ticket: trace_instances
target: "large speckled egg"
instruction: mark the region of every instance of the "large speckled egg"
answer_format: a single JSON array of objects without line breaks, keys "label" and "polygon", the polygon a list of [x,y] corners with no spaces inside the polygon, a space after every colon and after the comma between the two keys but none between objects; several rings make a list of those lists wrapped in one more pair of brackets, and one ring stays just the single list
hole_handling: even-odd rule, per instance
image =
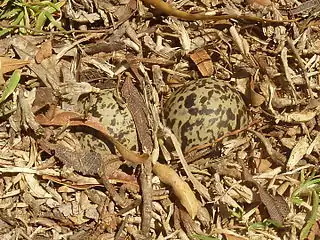
[{"label": "large speckled egg", "polygon": [[183,150],[196,146],[215,142],[213,141],[229,132],[245,127],[249,123],[249,118],[246,106],[239,92],[225,81],[219,80],[212,78],[203,79],[189,82],[171,95],[165,105],[164,113],[166,125],[171,129],[180,142]]},{"label": "large speckled egg", "polygon": [[[96,117],[102,125],[106,128],[109,133],[113,137],[129,149],[134,150],[138,150],[138,143],[136,130],[134,122],[131,114],[125,106],[121,107],[116,100],[113,94],[114,90],[112,89],[105,89],[97,93],[91,93],[90,101],[87,99],[83,99],[79,101],[79,107],[81,112],[87,111],[94,117]],[[114,146],[106,141],[103,141],[97,138],[99,134],[91,132],[84,134],[76,134],[78,135],[83,146],[87,148],[95,151],[101,153],[109,152],[114,150]]]}]

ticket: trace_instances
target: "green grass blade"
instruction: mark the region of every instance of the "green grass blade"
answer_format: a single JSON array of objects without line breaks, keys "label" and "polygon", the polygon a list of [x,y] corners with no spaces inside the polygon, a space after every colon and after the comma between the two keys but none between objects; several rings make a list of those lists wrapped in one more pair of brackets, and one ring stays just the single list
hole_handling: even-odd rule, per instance
[{"label": "green grass blade", "polygon": [[47,12],[45,12],[45,15],[51,23],[61,31],[65,31],[66,30],[62,27],[60,22],[56,21],[53,17],[51,13]]},{"label": "green grass blade", "polygon": [[307,180],[300,185],[298,189],[297,189],[293,192],[292,197],[293,198],[299,195],[301,192],[305,192],[305,191],[313,189],[319,186],[320,180],[320,178],[314,178],[316,179],[308,180]]},{"label": "green grass blade", "polygon": [[45,7],[39,15],[36,21],[36,26],[34,27],[38,30],[42,30],[43,27],[47,19],[49,19],[58,29],[63,30],[61,29],[65,30],[60,26],[62,25],[57,24],[57,21],[53,18],[52,14],[58,11],[60,11],[60,8],[66,3],[64,2],[60,2],[56,4],[55,3],[54,7],[49,6]]},{"label": "green grass blade", "polygon": [[2,8],[6,7],[8,3],[10,0],[7,0],[3,1],[0,5],[1,9]]},{"label": "green grass blade", "polygon": [[46,17],[44,12],[41,12],[38,16],[36,22],[36,24],[35,29],[39,30],[43,30],[42,29],[47,19],[47,17]]},{"label": "green grass blade", "polygon": [[[16,19],[10,24],[12,25],[18,25],[23,18],[24,16],[24,12],[20,12],[20,13]],[[1,37],[6,34],[14,30],[14,28],[10,29],[12,28],[2,28],[4,29],[0,30],[0,37]]]},{"label": "green grass blade", "polygon": [[0,99],[0,103],[1,103],[7,99],[13,92],[16,88],[20,80],[21,74],[21,70],[19,69],[17,70],[15,70],[8,81],[8,82],[7,86],[3,92],[3,93]]},{"label": "green grass blade", "polygon": [[319,203],[319,196],[317,192],[316,191],[312,191],[312,208],[309,219],[304,227],[301,231],[299,239],[302,240],[307,239],[307,238],[309,234],[310,230],[312,227],[316,222],[317,218],[317,214]]},{"label": "green grass blade", "polygon": [[0,20],[3,19],[10,19],[17,15],[21,12],[21,9],[19,8],[15,8],[11,10],[4,13],[0,16]]}]

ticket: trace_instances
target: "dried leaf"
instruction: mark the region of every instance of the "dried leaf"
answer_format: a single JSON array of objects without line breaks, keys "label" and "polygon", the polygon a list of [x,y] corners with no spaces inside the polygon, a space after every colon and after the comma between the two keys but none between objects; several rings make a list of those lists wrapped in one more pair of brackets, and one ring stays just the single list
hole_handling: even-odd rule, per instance
[{"label": "dried leaf", "polygon": [[317,114],[319,114],[320,109],[316,108],[318,109],[299,112],[285,113],[282,115],[276,115],[276,119],[282,121],[290,123],[296,123],[307,122],[311,120],[317,116]]},{"label": "dried leaf", "polygon": [[233,234],[224,234],[224,236],[225,236],[227,240],[247,240],[247,238],[246,237],[231,235]]},{"label": "dried leaf", "polygon": [[[42,175],[42,178],[46,180],[50,180],[51,181],[59,184],[65,186],[69,187],[74,189],[83,190],[96,187],[99,187],[104,186],[98,182],[95,178],[79,176],[79,180],[78,178],[77,181],[73,182],[74,181],[67,181],[66,179],[62,179],[54,176],[46,175]],[[91,180],[93,181],[90,181]]]},{"label": "dried leaf", "polygon": [[84,152],[73,151],[59,144],[55,144],[54,146],[55,156],[61,160],[68,168],[72,168],[86,175],[92,175],[97,174],[100,168],[101,164],[101,155],[98,153],[94,152],[90,152],[82,151]]},{"label": "dried leaf", "polygon": [[137,130],[140,142],[141,142],[143,149],[148,149],[146,150],[151,151],[153,147],[153,142],[151,137],[151,133],[149,130],[148,114],[148,110],[143,98],[132,82],[129,78],[127,78],[124,83],[123,87],[122,88],[122,93],[125,100],[128,108],[131,113],[135,123]]},{"label": "dried leaf", "polygon": [[269,0],[247,0],[247,3],[253,5],[253,4],[257,4],[263,6],[267,6],[271,5],[272,2]]},{"label": "dried leaf", "polygon": [[161,181],[162,182],[172,187],[175,194],[190,215],[192,219],[194,219],[197,213],[200,206],[200,204],[195,195],[187,183],[179,177],[179,175],[172,169],[169,166],[158,163],[154,164],[153,169],[154,173],[158,176]]},{"label": "dried leaf", "polygon": [[255,159],[255,162],[258,174],[259,173],[261,173],[269,171],[271,166],[272,166],[272,163],[266,159]]},{"label": "dried leaf", "polygon": [[211,76],[214,74],[214,70],[212,61],[206,50],[202,49],[199,50],[191,54],[190,57],[192,60],[196,65],[203,77],[206,77]]},{"label": "dried leaf", "polygon": [[319,7],[320,4],[318,0],[308,0],[303,2],[295,8],[290,10],[290,12],[292,15],[296,15],[304,13],[308,14],[316,12],[313,10],[319,9],[320,5]]},{"label": "dried leaf", "polygon": [[[45,59],[40,64],[34,63],[36,62],[31,62],[28,66],[40,79],[47,87],[51,87],[55,90],[58,89],[60,82],[60,65],[56,63],[56,59],[53,55],[52,57]],[[12,45],[14,49],[22,59],[28,59],[30,60],[35,58],[35,55],[38,50],[36,46],[32,43],[35,41],[31,39],[26,36],[22,37],[23,36],[17,36],[12,39]]]},{"label": "dried leaf", "polygon": [[291,138],[281,138],[280,140],[283,146],[287,147],[289,149],[293,149],[296,144],[297,141],[296,140],[294,137],[289,137]]},{"label": "dried leaf", "polygon": [[233,40],[238,47],[240,51],[243,56],[248,56],[249,53],[248,52],[246,48],[245,47],[245,40],[239,33],[235,26],[231,26],[229,29],[231,35],[233,39]]},{"label": "dried leaf", "polygon": [[309,154],[311,154],[314,149],[317,151],[319,151],[320,149],[320,134],[319,131],[317,135],[308,148],[306,153]]},{"label": "dried leaf", "polygon": [[284,218],[288,215],[289,211],[289,208],[286,202],[281,196],[277,196],[275,197],[270,195],[260,184],[256,183],[257,186],[259,190],[260,198],[262,202],[266,207],[270,216],[271,219],[278,222],[279,224],[283,224]]},{"label": "dried leaf", "polygon": [[87,44],[84,49],[84,50],[86,54],[91,55],[101,52],[107,53],[124,49],[125,47],[124,43],[120,41],[108,42],[106,42],[102,41],[104,42],[100,42],[89,44]]},{"label": "dried leaf", "polygon": [[137,5],[136,0],[130,0],[126,5],[122,5],[118,7],[118,8],[114,13],[114,14],[117,18],[120,21],[117,23],[122,23],[128,19],[133,14],[137,7]]},{"label": "dried leaf", "polygon": [[36,53],[35,58],[35,59],[37,63],[41,63],[43,60],[52,56],[52,44],[51,40],[48,40],[43,43],[42,43],[40,48],[38,52]]},{"label": "dried leaf", "polygon": [[251,132],[255,134],[262,142],[264,144],[267,151],[274,163],[275,163],[279,165],[283,165],[283,167],[286,160],[286,157],[281,153],[280,152],[275,150],[272,145],[269,139],[268,139],[262,134],[258,132],[253,130],[248,130]]},{"label": "dried leaf", "polygon": [[[215,228],[214,231],[217,234],[222,234],[226,236],[226,237],[229,236],[238,237],[239,240],[241,239],[242,240],[248,240],[248,238],[243,237],[235,232],[236,231],[230,230],[227,228]],[[215,237],[214,240],[216,239]]]},{"label": "dried leaf", "polygon": [[18,59],[14,59],[6,57],[0,57],[1,66],[1,70],[3,74],[6,73],[13,71],[26,65],[29,64],[29,61],[22,60]]},{"label": "dried leaf", "polygon": [[46,87],[38,87],[36,90],[36,95],[34,101],[32,105],[32,111],[35,112],[46,106],[57,103],[57,101],[55,98],[52,88]]},{"label": "dried leaf", "polygon": [[253,179],[253,177],[247,168],[245,167],[243,162],[241,160],[241,164],[243,171],[243,175],[245,180],[252,183],[257,186],[261,201],[266,207],[271,219],[275,221],[280,224],[283,224],[283,221],[285,217],[289,214],[289,209],[288,205],[284,199],[280,196],[275,196],[275,197],[271,195],[257,182]]},{"label": "dried leaf", "polygon": [[51,198],[52,196],[44,190],[42,186],[40,185],[38,180],[35,178],[34,174],[24,174],[24,177],[30,189],[30,193],[35,197],[40,198]]},{"label": "dried leaf", "polygon": [[42,131],[42,129],[38,122],[35,119],[35,117],[31,109],[32,104],[35,98],[35,94],[36,90],[35,88],[30,91],[19,89],[19,91],[18,98],[22,116],[21,123],[21,125],[23,125],[25,129],[32,129],[35,133],[40,134]]},{"label": "dried leaf", "polygon": [[254,87],[254,83],[252,80],[250,83],[250,89],[249,87],[250,93],[251,104],[254,106],[258,106],[262,105],[265,101],[265,98],[260,94],[256,92],[255,93]]},{"label": "dried leaf", "polygon": [[301,138],[300,139],[292,150],[288,161],[287,163],[287,167],[289,170],[293,169],[296,164],[300,161],[307,152],[309,145],[307,136],[305,136]]}]

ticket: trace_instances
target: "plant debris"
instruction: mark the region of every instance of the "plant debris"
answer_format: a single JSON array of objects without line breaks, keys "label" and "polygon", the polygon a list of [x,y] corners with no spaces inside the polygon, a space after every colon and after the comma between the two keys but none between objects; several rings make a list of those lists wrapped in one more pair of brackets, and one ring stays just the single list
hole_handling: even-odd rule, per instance
[{"label": "plant debris", "polygon": [[[0,196],[0,239],[67,239],[71,240],[120,239],[284,239],[314,240],[320,238],[319,190],[320,128],[320,54],[319,1],[276,1],[262,0],[234,1],[202,1],[123,0],[119,1],[83,0],[13,1],[5,0],[0,3]],[[248,107],[251,119],[247,126],[224,134],[214,141],[183,152],[176,136],[165,126],[163,106],[172,93],[189,81],[211,76],[229,83],[241,93]],[[112,95],[120,109],[130,109],[139,141],[134,151],[119,141],[127,138],[125,130],[115,137],[100,121],[99,112],[93,116],[94,106],[80,112],[79,103],[82,98],[90,100],[93,94],[98,97],[103,89],[112,89]],[[100,140],[101,152],[81,141],[78,134],[86,134]],[[105,103],[103,114],[108,114],[108,103]],[[119,121],[115,115],[113,123]]]}]

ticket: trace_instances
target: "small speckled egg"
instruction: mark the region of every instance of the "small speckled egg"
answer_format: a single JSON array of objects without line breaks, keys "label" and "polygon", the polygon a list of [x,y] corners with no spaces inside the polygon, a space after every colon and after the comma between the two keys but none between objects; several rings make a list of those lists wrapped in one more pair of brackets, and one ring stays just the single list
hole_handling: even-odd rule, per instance
[{"label": "small speckled egg", "polygon": [[173,132],[181,143],[183,150],[196,146],[214,142],[214,140],[228,133],[246,126],[249,122],[249,118],[246,106],[240,94],[231,85],[224,81],[211,78],[207,78],[196,81],[191,81],[173,93],[165,104],[164,115],[166,124]]},{"label": "small speckled egg", "polygon": [[[79,101],[79,109],[83,112],[89,106],[88,112],[94,117],[98,118],[100,122],[107,130],[113,137],[129,149],[133,150],[137,150],[138,143],[136,130],[134,122],[132,117],[129,111],[126,107],[122,108],[115,99],[113,93],[113,89],[105,89],[96,94],[91,94],[91,102],[89,103],[88,99]],[[109,152],[109,150],[114,151],[113,145],[109,143],[92,136],[93,135],[98,136],[98,133],[92,134],[84,134],[80,133],[82,134],[77,134],[82,142],[83,146],[89,149],[94,150],[100,153]]]}]

